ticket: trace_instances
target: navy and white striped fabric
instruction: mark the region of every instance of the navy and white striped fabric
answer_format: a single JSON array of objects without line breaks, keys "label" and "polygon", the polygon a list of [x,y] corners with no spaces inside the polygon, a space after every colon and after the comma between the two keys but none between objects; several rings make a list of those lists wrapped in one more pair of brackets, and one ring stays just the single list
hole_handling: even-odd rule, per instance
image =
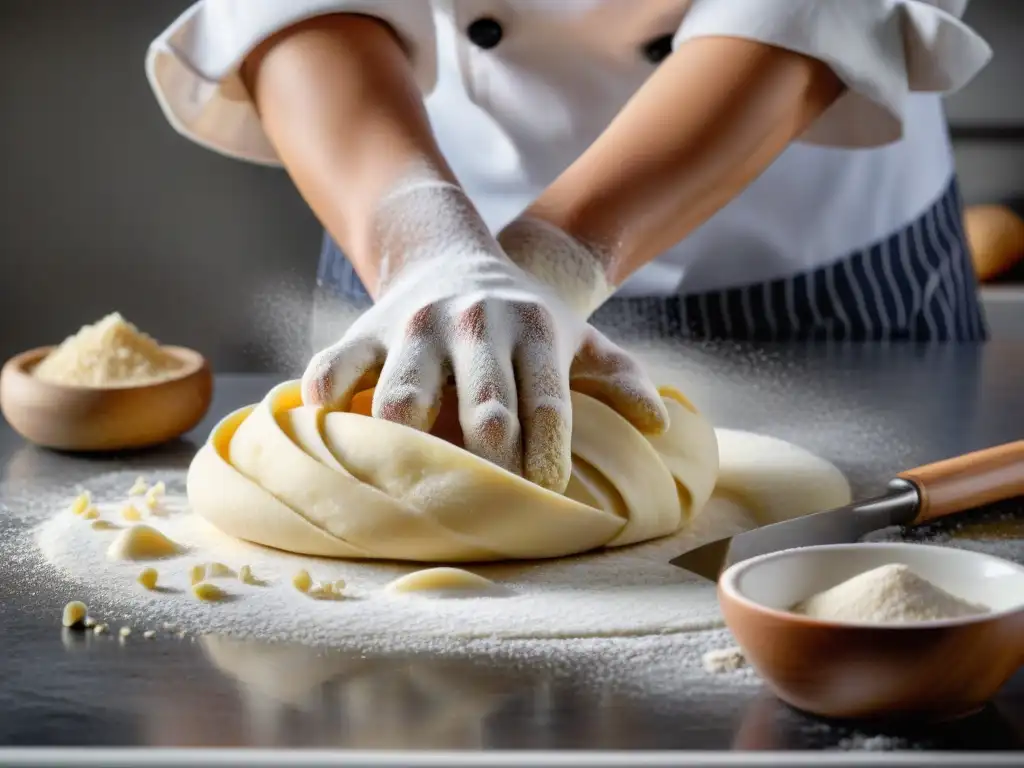
[{"label": "navy and white striped fabric", "polygon": [[[977,342],[987,338],[974,270],[966,243],[958,185],[954,177],[935,203],[907,227],[831,265],[784,279],[694,295],[614,299],[606,303],[591,319],[597,326],[641,330],[644,336],[769,341],[880,341],[884,340]],[[360,302],[369,302],[369,297],[355,272],[331,239],[325,237],[318,278],[320,290]]]}]

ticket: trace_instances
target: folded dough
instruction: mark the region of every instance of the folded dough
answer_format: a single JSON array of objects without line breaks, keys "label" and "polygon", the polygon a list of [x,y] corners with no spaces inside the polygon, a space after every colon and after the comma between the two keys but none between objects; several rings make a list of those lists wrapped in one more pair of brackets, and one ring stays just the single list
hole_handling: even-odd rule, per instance
[{"label": "folded dough", "polygon": [[713,492],[718,472],[718,446],[713,428],[680,393],[666,388],[661,391],[671,419],[671,428],[659,436],[644,435],[601,401],[573,392],[572,478],[564,495],[552,493],[463,450],[453,391],[446,393],[433,435],[368,416],[373,390],[357,394],[348,413],[302,405],[298,381],[275,386],[260,404],[238,410],[221,421],[193,461],[187,479],[188,499],[196,512],[228,535],[278,549],[315,556],[431,562],[462,562],[549,558],[639,542],[675,533],[702,510]]}]

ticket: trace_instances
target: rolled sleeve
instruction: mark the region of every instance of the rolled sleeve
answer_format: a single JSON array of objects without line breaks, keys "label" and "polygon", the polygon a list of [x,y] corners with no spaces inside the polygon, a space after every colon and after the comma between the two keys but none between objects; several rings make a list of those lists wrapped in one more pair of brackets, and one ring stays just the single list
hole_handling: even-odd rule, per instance
[{"label": "rolled sleeve", "polygon": [[149,48],[146,61],[147,77],[165,117],[178,132],[201,145],[230,157],[271,165],[281,163],[264,132],[257,113],[240,79],[239,68],[244,58],[262,42],[283,29],[310,18],[341,12],[375,17],[388,24],[400,38],[411,59],[417,83],[426,94],[433,89],[436,79],[436,44],[433,18],[429,0],[230,0],[200,0],[183,13]]},{"label": "rolled sleeve", "polygon": [[675,37],[674,45],[696,38],[714,36],[755,40],[805,55],[828,64],[848,89],[800,138],[802,142],[839,147],[872,147],[901,139],[906,99],[911,92],[951,93],[963,87],[988,63],[992,51],[985,41],[959,19],[967,3],[957,0],[694,0]]}]

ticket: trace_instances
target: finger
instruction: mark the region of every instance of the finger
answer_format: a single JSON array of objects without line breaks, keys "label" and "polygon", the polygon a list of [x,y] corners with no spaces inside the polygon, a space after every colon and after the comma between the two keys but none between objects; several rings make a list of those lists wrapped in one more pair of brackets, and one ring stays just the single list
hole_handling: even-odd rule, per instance
[{"label": "finger", "polygon": [[610,406],[642,432],[656,434],[663,432],[668,428],[669,420],[668,412],[654,383],[647,375],[638,361],[595,329],[591,328],[578,351],[570,370],[570,380],[572,389],[595,398]]},{"label": "finger", "polygon": [[443,385],[446,378],[441,353],[438,347],[432,313],[423,309],[407,326],[405,338],[389,350],[373,397],[372,412],[373,417],[405,425],[423,431],[430,431],[439,412]]},{"label": "finger", "polygon": [[521,328],[518,337],[524,340],[517,347],[514,358],[518,382],[519,407],[523,450],[523,473],[527,479],[547,489],[560,493],[568,486],[571,470],[571,450],[572,416],[568,370],[559,360],[554,343],[555,334],[549,316],[534,304],[516,307],[516,312]]},{"label": "finger", "polygon": [[512,366],[508,311],[502,310],[489,312],[485,302],[479,301],[457,314],[453,337],[449,343],[449,353],[455,377],[459,408],[459,419],[466,449],[516,475],[522,474],[522,459],[515,380]]},{"label": "finger", "polygon": [[383,345],[375,338],[361,336],[352,338],[345,337],[338,343],[316,354],[309,363],[302,378],[302,395],[304,404],[323,406],[333,409],[347,409],[353,396],[358,392],[373,386],[381,369],[384,353]]}]

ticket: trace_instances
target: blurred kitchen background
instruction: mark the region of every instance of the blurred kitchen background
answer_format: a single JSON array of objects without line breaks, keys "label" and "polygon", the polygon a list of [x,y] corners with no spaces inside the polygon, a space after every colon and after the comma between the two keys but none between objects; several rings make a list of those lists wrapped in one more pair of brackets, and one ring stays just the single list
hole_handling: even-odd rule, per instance
[{"label": "blurred kitchen background", "polygon": [[[196,347],[208,355],[219,371],[271,371],[282,363],[275,349],[306,344],[309,310],[321,237],[319,227],[283,173],[228,160],[182,139],[164,122],[144,77],[143,58],[148,42],[190,3],[185,0],[1,0],[0,5],[0,331],[0,360],[29,347],[55,342],[114,309],[162,341]],[[966,202],[1020,204],[1024,199],[1024,3],[1017,0],[973,0],[967,18],[994,45],[996,61],[967,89],[948,101]],[[1024,280],[984,288],[994,334],[1024,338]]]}]

